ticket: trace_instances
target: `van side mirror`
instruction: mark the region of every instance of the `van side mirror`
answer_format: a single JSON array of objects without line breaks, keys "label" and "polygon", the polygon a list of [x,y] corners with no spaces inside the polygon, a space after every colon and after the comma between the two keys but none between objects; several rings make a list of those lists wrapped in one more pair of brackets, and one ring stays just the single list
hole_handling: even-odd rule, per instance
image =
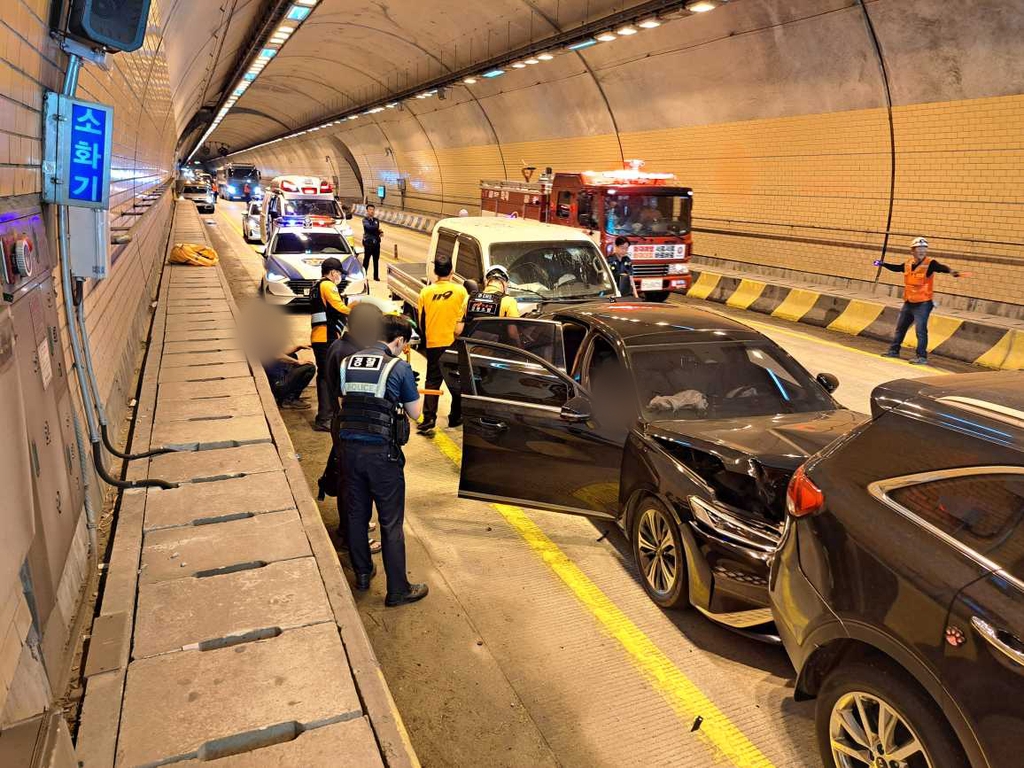
[{"label": "van side mirror", "polygon": [[832,393],[838,389],[840,383],[837,377],[830,373],[819,373],[816,378],[816,380],[827,392]]},{"label": "van side mirror", "polygon": [[578,395],[569,399],[562,407],[560,413],[560,418],[564,421],[575,423],[584,422],[588,420],[592,417],[592,407],[590,402],[587,398]]}]

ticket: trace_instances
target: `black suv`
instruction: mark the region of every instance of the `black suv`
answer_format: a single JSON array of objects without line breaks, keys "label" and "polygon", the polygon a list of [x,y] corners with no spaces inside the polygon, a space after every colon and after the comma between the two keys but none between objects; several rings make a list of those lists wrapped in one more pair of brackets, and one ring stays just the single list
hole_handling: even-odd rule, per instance
[{"label": "black suv", "polygon": [[771,571],[770,590],[777,627],[797,671],[796,698],[818,697],[816,723],[820,754],[825,766],[889,768],[1007,768],[1024,764],[1024,372],[996,372],[895,381],[878,387],[872,394],[873,419],[807,461],[792,479],[788,493],[788,521]]}]

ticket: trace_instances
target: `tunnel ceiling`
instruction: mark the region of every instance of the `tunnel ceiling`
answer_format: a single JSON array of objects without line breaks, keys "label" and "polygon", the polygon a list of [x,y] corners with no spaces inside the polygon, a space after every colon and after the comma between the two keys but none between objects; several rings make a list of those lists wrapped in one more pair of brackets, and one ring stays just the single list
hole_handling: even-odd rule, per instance
[{"label": "tunnel ceiling", "polygon": [[[323,0],[241,98],[210,139],[238,150],[305,124],[461,68],[641,3],[610,0],[489,0],[485,5],[475,0],[402,0],[356,3],[345,0]],[[580,59],[574,56],[574,68],[581,68]]]}]

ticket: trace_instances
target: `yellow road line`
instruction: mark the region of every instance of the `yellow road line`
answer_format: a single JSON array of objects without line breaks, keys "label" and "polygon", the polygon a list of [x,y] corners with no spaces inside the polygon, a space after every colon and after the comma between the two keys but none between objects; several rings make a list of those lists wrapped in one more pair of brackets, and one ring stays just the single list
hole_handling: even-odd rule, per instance
[{"label": "yellow road line", "polygon": [[[586,575],[530,518],[522,508],[504,504],[491,504],[510,526],[554,572],[607,633],[618,642],[641,674],[665,699],[686,726],[690,726],[698,715],[704,719],[697,734],[722,758],[741,768],[774,768],[772,763],[656,645]],[[461,462],[461,450],[455,442],[441,431],[435,431],[433,441],[442,453],[458,466]]]}]

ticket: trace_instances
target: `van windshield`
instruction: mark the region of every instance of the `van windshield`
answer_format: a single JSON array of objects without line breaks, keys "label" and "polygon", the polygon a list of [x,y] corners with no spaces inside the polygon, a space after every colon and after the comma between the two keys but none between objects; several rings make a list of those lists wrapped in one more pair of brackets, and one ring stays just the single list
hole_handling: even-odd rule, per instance
[{"label": "van windshield", "polygon": [[546,300],[591,299],[615,295],[615,288],[605,260],[595,246],[588,242],[522,242],[493,244],[490,248],[491,265],[505,265],[510,277],[509,294],[518,297]]},{"label": "van windshield", "polygon": [[329,199],[298,199],[284,202],[283,213],[287,215],[308,216],[324,216],[339,219],[344,217],[336,201]]}]

